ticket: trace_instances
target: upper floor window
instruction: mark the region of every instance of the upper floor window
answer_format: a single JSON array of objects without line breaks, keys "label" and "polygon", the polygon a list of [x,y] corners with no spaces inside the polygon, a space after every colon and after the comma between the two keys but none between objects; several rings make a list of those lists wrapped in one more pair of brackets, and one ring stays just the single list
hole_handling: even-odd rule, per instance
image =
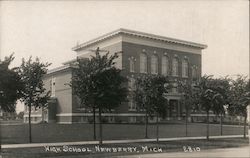
[{"label": "upper floor window", "polygon": [[151,73],[154,74],[158,74],[158,57],[155,55],[154,54],[151,58]]},{"label": "upper floor window", "polygon": [[130,72],[135,72],[135,61],[136,61],[134,57],[130,57],[132,58],[129,58]]},{"label": "upper floor window", "polygon": [[169,73],[169,58],[167,56],[163,56],[162,61],[162,74],[164,75],[168,75]]},{"label": "upper floor window", "polygon": [[147,55],[145,53],[141,53],[140,56],[140,72],[143,73],[147,73]]},{"label": "upper floor window", "polygon": [[188,60],[186,59],[184,59],[182,63],[182,77],[188,77]]},{"label": "upper floor window", "polygon": [[178,59],[175,57],[174,59],[173,57],[172,66],[172,75],[174,76],[178,76],[178,65],[179,67],[178,63]]}]

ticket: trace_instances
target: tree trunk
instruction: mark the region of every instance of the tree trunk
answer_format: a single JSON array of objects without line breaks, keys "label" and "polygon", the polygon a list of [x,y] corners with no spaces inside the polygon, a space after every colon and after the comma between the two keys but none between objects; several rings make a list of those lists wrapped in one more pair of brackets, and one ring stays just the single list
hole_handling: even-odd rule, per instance
[{"label": "tree trunk", "polygon": [[246,138],[246,126],[247,120],[247,116],[245,114],[244,119],[244,138]]},{"label": "tree trunk", "polygon": [[28,115],[29,121],[29,143],[32,143],[32,139],[31,126],[31,104],[28,105],[29,109]]},{"label": "tree trunk", "polygon": [[44,123],[44,106],[42,106],[42,123]]},{"label": "tree trunk", "polygon": [[158,113],[157,112],[156,125],[156,132],[157,142],[159,142],[159,119],[158,121],[159,117]]},{"label": "tree trunk", "polygon": [[148,114],[146,110],[145,121],[145,138],[148,138]]},{"label": "tree trunk", "polygon": [[220,117],[220,134],[223,135],[223,114],[221,114]]},{"label": "tree trunk", "polygon": [[95,107],[93,107],[93,133],[94,131],[93,135],[93,139],[96,140],[96,125],[95,114],[96,116],[95,111]]},{"label": "tree trunk", "polygon": [[185,135],[188,136],[188,110],[186,106],[185,105],[186,109],[186,116],[185,129]]},{"label": "tree trunk", "polygon": [[208,141],[209,139],[209,111],[207,111],[207,136],[206,137]]},{"label": "tree trunk", "polygon": [[103,143],[102,136],[102,121],[101,112],[101,108],[99,108],[99,144],[101,145]]},{"label": "tree trunk", "polygon": [[2,135],[1,130],[0,128],[0,155],[2,155],[1,151],[2,153],[1,146],[1,141],[2,137],[1,133]]}]

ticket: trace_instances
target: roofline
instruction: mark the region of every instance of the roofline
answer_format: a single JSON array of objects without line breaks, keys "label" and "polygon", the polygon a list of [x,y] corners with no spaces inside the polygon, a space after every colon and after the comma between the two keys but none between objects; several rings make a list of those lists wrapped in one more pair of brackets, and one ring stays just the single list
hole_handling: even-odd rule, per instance
[{"label": "roofline", "polygon": [[69,65],[64,65],[62,66],[61,66],[51,69],[47,71],[46,75],[48,75],[56,73],[60,71],[66,70],[67,69],[72,67]]},{"label": "roofline", "polygon": [[103,35],[94,39],[78,45],[72,48],[73,51],[76,51],[80,49],[84,48],[88,46],[102,41],[120,34],[124,34],[129,35],[155,40],[171,43],[185,45],[185,46],[194,47],[198,48],[203,49],[207,48],[207,45],[193,42],[176,39],[162,36],[153,34],[151,34],[143,32],[131,30],[120,28],[120,29],[113,31],[109,33]]},{"label": "roofline", "polygon": [[63,65],[67,65],[73,63],[77,61],[77,59],[71,59],[73,60],[69,60],[67,61],[62,63]]}]

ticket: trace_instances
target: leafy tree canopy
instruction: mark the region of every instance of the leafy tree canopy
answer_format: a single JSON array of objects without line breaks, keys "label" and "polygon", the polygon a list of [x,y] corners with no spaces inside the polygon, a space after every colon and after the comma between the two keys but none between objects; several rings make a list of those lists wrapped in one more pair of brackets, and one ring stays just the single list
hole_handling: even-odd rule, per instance
[{"label": "leafy tree canopy", "polygon": [[199,104],[201,107],[201,109],[206,110],[204,111],[208,112],[211,110],[215,113],[219,114],[220,113],[224,113],[224,106],[227,102],[228,104],[228,98],[227,94],[229,90],[229,84],[228,79],[215,79],[211,77],[213,76],[206,76],[206,75],[202,77],[197,86],[197,87],[199,90]]},{"label": "leafy tree canopy", "polygon": [[50,91],[46,92],[44,86],[43,80],[42,80],[44,75],[47,73],[47,67],[51,64],[47,63],[42,63],[39,58],[36,58],[34,62],[32,59],[32,57],[30,57],[26,62],[23,58],[22,61],[22,63],[19,69],[19,73],[21,77],[21,79],[24,84],[24,89],[22,92],[22,98],[21,98],[24,103],[29,106],[39,107],[41,106],[45,106],[50,96]]},{"label": "leafy tree canopy", "polygon": [[231,101],[229,105],[228,110],[231,115],[241,115],[246,116],[247,114],[247,106],[249,106],[250,104],[250,92],[249,81],[246,76],[240,76],[239,74],[235,80],[231,80],[231,90],[230,88],[231,94],[230,92]]},{"label": "leafy tree canopy", "polygon": [[72,78],[71,86],[73,87],[73,91],[80,99],[82,104],[89,107],[93,107],[105,109],[111,109],[117,107],[123,101],[125,101],[127,90],[122,84],[126,81],[126,77],[121,76],[121,70],[116,69],[114,60],[119,57],[117,54],[111,55],[108,53],[102,56],[99,52],[99,47],[95,53],[95,56],[93,56],[89,59],[82,58],[78,58],[76,66],[74,69],[74,74]]},{"label": "leafy tree canopy", "polygon": [[0,61],[0,109],[7,112],[14,112],[15,110],[16,101],[21,97],[21,92],[23,88],[23,85],[17,72],[17,68],[14,68],[10,69],[9,67],[14,58],[13,54],[8,57],[4,57],[6,58],[2,61]]},{"label": "leafy tree canopy", "polygon": [[164,94],[168,93],[168,90],[169,86],[165,86],[170,83],[167,77],[156,75],[141,75],[136,78],[136,83],[135,81],[136,88],[134,93],[135,93],[134,97],[135,101],[140,108],[145,109],[147,113],[151,116],[155,114],[156,113],[160,115],[161,117],[165,117],[166,115],[166,107],[168,102],[167,101],[164,95]]}]

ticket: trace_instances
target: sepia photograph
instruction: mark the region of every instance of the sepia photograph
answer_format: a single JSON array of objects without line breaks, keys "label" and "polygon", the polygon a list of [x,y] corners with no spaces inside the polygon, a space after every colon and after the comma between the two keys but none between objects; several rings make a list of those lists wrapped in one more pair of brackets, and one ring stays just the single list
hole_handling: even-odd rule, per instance
[{"label": "sepia photograph", "polygon": [[0,158],[146,158],[182,158],[197,157],[216,158],[220,157],[245,158],[250,158],[249,134],[250,130],[250,91],[249,18],[249,0],[175,0],[121,0],[117,1],[111,0],[44,0],[0,0]]}]

